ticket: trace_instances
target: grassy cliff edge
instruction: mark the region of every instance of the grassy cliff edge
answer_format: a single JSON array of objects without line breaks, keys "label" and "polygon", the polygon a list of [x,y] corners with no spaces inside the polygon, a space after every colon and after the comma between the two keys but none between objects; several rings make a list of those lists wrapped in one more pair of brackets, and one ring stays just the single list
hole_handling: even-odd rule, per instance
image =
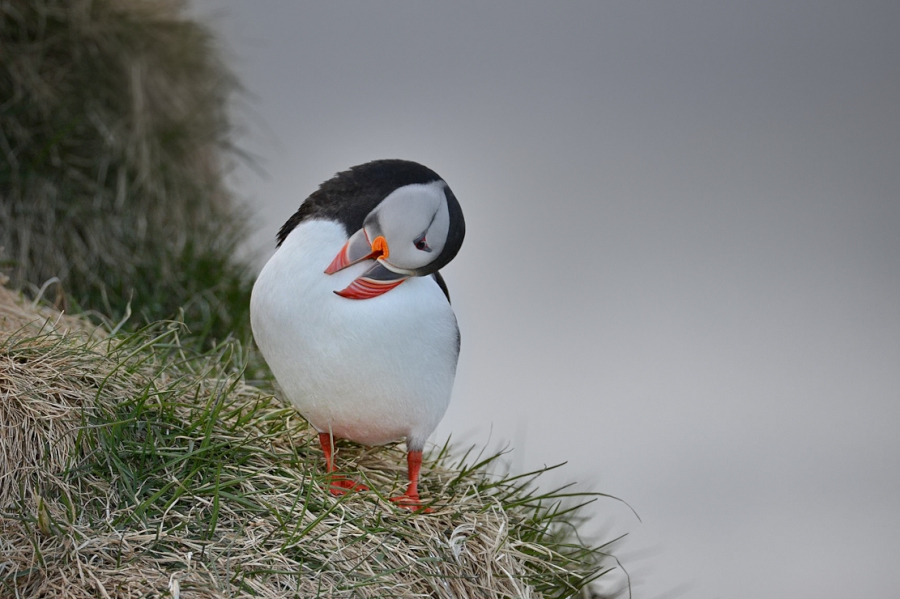
[{"label": "grassy cliff edge", "polygon": [[184,350],[182,324],[165,321],[126,336],[112,336],[86,321],[27,303],[9,290],[0,289],[0,578],[0,596],[20,597],[417,597],[570,597],[586,592],[586,585],[616,564],[603,547],[589,547],[577,537],[578,516],[570,507],[593,497],[535,490],[533,474],[517,477],[492,476],[489,471],[494,458],[454,458],[446,446],[433,451],[423,470],[423,497],[431,499],[433,514],[413,514],[396,508],[384,497],[403,488],[404,452],[396,446],[370,448],[340,444],[341,463],[372,483],[374,491],[334,498],[324,488],[320,453],[314,433],[295,411],[241,378],[244,358],[240,345],[231,342],[199,355]]}]

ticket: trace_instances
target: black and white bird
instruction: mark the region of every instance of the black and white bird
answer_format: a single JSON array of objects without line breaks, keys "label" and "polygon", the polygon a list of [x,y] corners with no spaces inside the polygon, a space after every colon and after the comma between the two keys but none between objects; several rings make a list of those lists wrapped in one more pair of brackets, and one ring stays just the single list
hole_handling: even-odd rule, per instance
[{"label": "black and white bird", "polygon": [[342,438],[373,446],[405,438],[408,450],[408,489],[393,501],[412,510],[421,507],[417,486],[424,444],[445,413],[449,402],[459,353],[460,335],[446,286],[439,272],[459,251],[466,231],[463,215],[456,197],[437,173],[415,162],[400,160],[379,160],[356,166],[334,176],[306,199],[279,231],[277,250],[261,271],[251,294],[251,321],[254,338],[287,398],[319,433],[333,494],[366,488],[350,480],[333,476],[333,439]]}]

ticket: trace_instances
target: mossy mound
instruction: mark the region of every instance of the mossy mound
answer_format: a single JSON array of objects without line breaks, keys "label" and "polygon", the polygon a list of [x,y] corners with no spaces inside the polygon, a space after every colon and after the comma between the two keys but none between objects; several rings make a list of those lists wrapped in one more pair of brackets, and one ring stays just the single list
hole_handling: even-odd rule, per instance
[{"label": "mossy mound", "polygon": [[36,289],[55,277],[61,283],[47,294],[64,303],[118,318],[126,313],[128,305],[144,317],[130,319],[136,325],[174,315],[182,307],[193,331],[220,340],[232,332],[247,337],[247,307],[252,278],[248,266],[233,256],[244,236],[245,218],[222,182],[230,152],[227,102],[237,83],[219,59],[208,30],[183,15],[181,2],[162,0],[10,0],[0,4],[0,242],[2,265],[16,287]]}]

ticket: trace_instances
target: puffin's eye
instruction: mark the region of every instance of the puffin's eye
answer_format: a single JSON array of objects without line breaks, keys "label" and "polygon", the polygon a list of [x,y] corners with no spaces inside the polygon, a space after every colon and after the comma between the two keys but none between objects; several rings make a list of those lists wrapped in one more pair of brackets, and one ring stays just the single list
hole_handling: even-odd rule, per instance
[{"label": "puffin's eye", "polygon": [[423,251],[430,252],[432,251],[430,247],[427,243],[425,234],[422,234],[420,237],[414,240],[414,244],[417,249]]}]

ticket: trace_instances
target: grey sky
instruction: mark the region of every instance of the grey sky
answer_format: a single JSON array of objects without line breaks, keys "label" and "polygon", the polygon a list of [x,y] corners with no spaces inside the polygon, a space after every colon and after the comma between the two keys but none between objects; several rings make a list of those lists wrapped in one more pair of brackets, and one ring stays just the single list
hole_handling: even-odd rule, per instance
[{"label": "grey sky", "polygon": [[633,533],[626,552],[654,549],[630,562],[637,598],[682,590],[690,597],[881,597],[900,589],[900,512],[896,507],[900,476],[900,2],[586,2],[324,3],[194,0],[195,13],[211,16],[252,99],[236,112],[246,131],[238,143],[258,154],[266,177],[241,169],[237,185],[258,210],[255,244],[270,253],[275,231],[318,184],[343,168],[379,157],[409,158],[433,168],[447,180],[463,206],[469,231],[462,252],[444,271],[462,329],[463,347],[454,399],[436,438],[511,440],[516,470],[569,460],[554,482],[577,481],[627,500],[645,519],[639,526],[615,501],[597,504],[598,524],[612,518],[615,531]]}]

